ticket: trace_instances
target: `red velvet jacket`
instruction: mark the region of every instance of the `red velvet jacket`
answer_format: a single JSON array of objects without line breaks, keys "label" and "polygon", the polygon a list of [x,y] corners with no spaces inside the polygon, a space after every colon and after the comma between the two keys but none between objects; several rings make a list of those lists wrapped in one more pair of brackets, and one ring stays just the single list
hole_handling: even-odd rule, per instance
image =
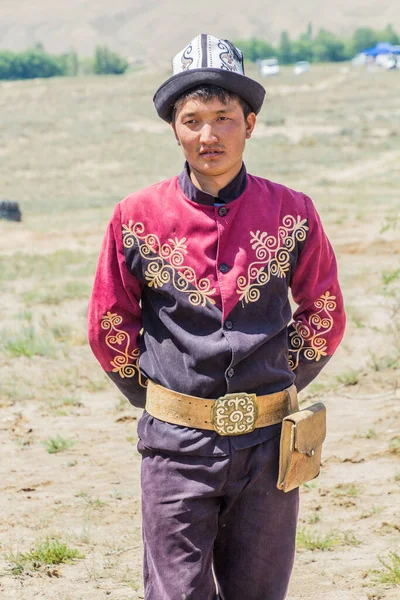
[{"label": "red velvet jacket", "polygon": [[[345,319],[334,254],[312,201],[305,195],[273,182],[249,175],[243,167],[235,183],[219,193],[223,206],[216,206],[212,197],[194,188],[187,172],[132,194],[116,206],[101,249],[88,315],[89,341],[95,355],[106,372],[134,405],[144,407],[146,378],[176,391],[206,398],[215,398],[228,393],[243,391],[260,395],[282,390],[294,382],[300,391],[315,377],[333,354],[344,333]],[[226,454],[227,441],[216,434],[162,423],[145,412],[138,427],[143,445],[168,451],[196,452],[200,454]],[[277,427],[261,429],[230,439],[236,448],[247,447],[271,437]],[[298,307],[293,316],[289,299],[289,289]]]}]

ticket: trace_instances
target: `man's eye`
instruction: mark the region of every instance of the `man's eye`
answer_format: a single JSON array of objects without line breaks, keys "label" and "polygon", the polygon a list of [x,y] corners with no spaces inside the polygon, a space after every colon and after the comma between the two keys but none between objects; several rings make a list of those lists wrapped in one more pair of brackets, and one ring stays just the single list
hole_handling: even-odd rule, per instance
[{"label": "man's eye", "polygon": [[224,121],[228,120],[228,118],[223,116],[219,116],[221,117],[218,117],[218,120],[222,121],[220,120]]},{"label": "man's eye", "polygon": [[183,123],[186,125],[188,125],[196,123],[197,122],[193,119],[189,120],[188,120]]}]

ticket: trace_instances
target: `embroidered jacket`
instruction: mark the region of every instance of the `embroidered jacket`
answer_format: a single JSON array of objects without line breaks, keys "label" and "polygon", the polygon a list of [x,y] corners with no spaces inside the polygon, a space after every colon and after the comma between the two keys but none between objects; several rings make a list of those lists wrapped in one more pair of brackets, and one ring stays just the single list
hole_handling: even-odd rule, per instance
[{"label": "embroidered jacket", "polygon": [[[182,174],[132,194],[116,206],[102,245],[88,313],[89,340],[94,353],[105,371],[135,406],[144,407],[146,378],[181,393],[215,399],[227,393],[243,391],[260,395],[279,391],[294,383],[300,391],[315,377],[333,354],[344,333],[345,319],[334,254],[312,201],[307,196],[276,183],[247,174],[244,165],[237,178],[214,198],[192,186],[187,168]],[[139,424],[139,435],[144,445],[163,450],[202,454],[226,454],[230,442],[213,432],[190,429],[161,422],[144,412]],[[249,447],[277,434],[274,426],[229,439],[235,448]],[[297,307],[292,319],[289,290]]]}]

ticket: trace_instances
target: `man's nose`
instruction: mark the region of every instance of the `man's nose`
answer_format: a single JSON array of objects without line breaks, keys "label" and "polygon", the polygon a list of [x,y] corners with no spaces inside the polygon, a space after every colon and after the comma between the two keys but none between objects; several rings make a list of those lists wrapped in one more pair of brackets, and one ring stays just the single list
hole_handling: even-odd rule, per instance
[{"label": "man's nose", "polygon": [[218,139],[216,135],[215,131],[212,125],[208,123],[206,123],[202,126],[200,134],[200,142],[206,144],[208,144],[215,143]]}]

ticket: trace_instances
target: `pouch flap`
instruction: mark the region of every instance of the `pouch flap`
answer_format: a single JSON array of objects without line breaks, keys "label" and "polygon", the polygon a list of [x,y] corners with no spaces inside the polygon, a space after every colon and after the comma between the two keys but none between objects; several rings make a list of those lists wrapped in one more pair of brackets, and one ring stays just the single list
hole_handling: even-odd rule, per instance
[{"label": "pouch flap", "polygon": [[311,406],[288,416],[286,419],[294,424],[295,428],[295,447],[297,451],[310,456],[313,456],[316,448],[321,446],[326,436],[326,406],[322,403],[316,403]]}]

